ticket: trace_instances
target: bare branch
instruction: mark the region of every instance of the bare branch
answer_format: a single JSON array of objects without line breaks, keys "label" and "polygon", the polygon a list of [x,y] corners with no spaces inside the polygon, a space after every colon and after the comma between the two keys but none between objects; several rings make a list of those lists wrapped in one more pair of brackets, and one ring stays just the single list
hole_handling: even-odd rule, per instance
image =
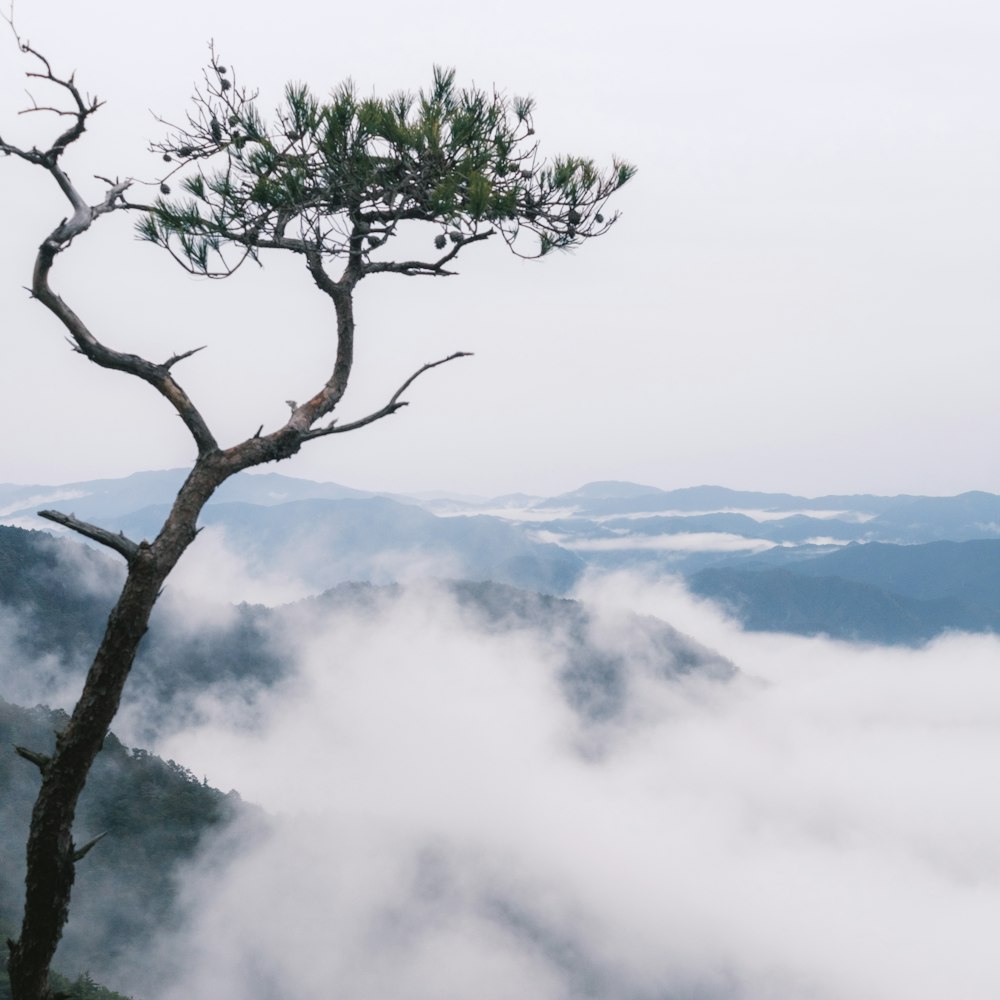
[{"label": "bare branch", "polygon": [[36,752],[22,746],[14,745],[15,752],[24,759],[36,765],[43,774],[48,767],[52,759],[47,755]]},{"label": "bare branch", "polygon": [[403,407],[410,405],[405,401],[401,401],[400,397],[418,377],[425,372],[458,358],[472,356],[472,352],[456,352],[446,357],[424,365],[410,376],[396,391],[385,406],[363,418],[344,424],[338,424],[331,422],[328,426],[307,431],[303,436],[303,440],[308,440],[333,434],[349,432],[360,428],[392,414]]},{"label": "bare branch", "polygon": [[435,262],[410,261],[394,262],[370,262],[363,265],[361,272],[365,275],[377,273],[397,273],[409,276],[451,276],[457,272],[445,270],[445,265],[455,258],[461,249],[470,244],[487,239],[495,234],[495,229],[490,230],[459,239],[450,251]]},{"label": "bare branch", "polygon": [[38,105],[30,93],[27,95],[32,99],[33,103],[32,107],[23,109],[17,113],[20,115],[29,114],[37,112],[47,112],[56,114],[58,116],[67,116],[72,117],[76,115],[75,111],[64,110],[53,106],[46,106]]},{"label": "bare branch", "polygon": [[59,158],[67,145],[77,139],[84,131],[87,118],[101,106],[97,100],[85,101],[71,76],[67,79],[57,77],[44,57],[18,38],[21,49],[40,60],[46,72],[31,74],[55,83],[68,91],[76,104],[76,123],[58,138],[47,152],[25,151],[0,141],[0,151],[17,155],[46,169],[53,177],[73,208],[73,214],[58,225],[41,245],[36,258],[31,291],[64,325],[71,335],[74,348],[100,366],[129,373],[150,383],[171,403],[188,428],[202,455],[217,450],[218,446],[204,419],[185,392],[172,378],[169,368],[182,358],[177,357],[162,365],[157,365],[138,356],[114,351],[98,341],[78,316],[49,286],[48,277],[56,256],[63,251],[101,215],[126,206],[123,196],[132,181],[101,178],[108,186],[103,200],[94,206],[88,205],[59,164]]},{"label": "bare branch", "polygon": [[207,348],[207,344],[202,346],[171,356],[161,367],[165,370],[169,371],[173,366],[181,361],[186,359]]},{"label": "bare branch", "polygon": [[13,5],[10,14],[4,18],[10,26],[20,50],[38,60],[44,68],[44,72],[26,72],[27,77],[47,81],[66,91],[72,100],[73,108],[67,109],[41,105],[29,94],[32,106],[20,113],[47,112],[76,119],[74,124],[60,134],[47,151],[43,153],[33,149],[29,153],[0,142],[0,150],[30,159],[32,154],[37,154],[41,159],[35,162],[43,162],[50,167],[54,166],[67,146],[79,139],[86,129],[87,119],[99,109],[103,103],[96,98],[84,97],[76,86],[74,75],[64,78],[57,76],[46,58],[20,37],[13,22]]},{"label": "bare branch", "polygon": [[[170,402],[189,430],[202,456],[218,449],[218,445],[201,413],[170,373],[170,363],[158,365],[137,355],[116,351],[97,340],[81,319],[50,287],[47,279],[55,258],[66,246],[59,240],[69,232],[69,238],[76,234],[69,223],[63,223],[41,246],[37,254],[31,293],[48,308],[60,320],[70,333],[74,348],[101,367],[125,372],[148,382]],[[80,232],[91,224],[85,213],[99,214],[103,207],[92,210],[84,209]],[[108,205],[112,195],[110,191],[103,204]]]},{"label": "bare branch", "polygon": [[109,831],[105,831],[93,838],[80,848],[73,851],[72,860],[75,862],[82,860],[102,839],[108,835]]},{"label": "bare branch", "polygon": [[124,557],[130,563],[139,550],[139,546],[121,533],[114,533],[80,520],[73,515],[68,515],[52,510],[38,511],[38,515],[79,533],[114,550]]}]

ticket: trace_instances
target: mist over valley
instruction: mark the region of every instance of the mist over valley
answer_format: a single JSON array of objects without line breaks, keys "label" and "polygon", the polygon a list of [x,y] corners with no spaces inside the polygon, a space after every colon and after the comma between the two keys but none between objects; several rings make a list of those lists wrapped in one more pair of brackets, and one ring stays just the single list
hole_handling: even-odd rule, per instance
[{"label": "mist over valley", "polygon": [[0,11],[0,168],[3,174],[0,574],[0,1000],[998,1000],[1000,985],[1000,472],[985,443],[1000,436],[997,133],[999,7],[979,2],[771,3],[479,6],[176,3],[155,16],[138,4],[8,1]]},{"label": "mist over valley", "polygon": [[[322,995],[334,981],[343,997],[719,998],[940,996],[989,997],[997,984],[988,929],[1000,914],[1000,815],[982,790],[996,783],[1000,746],[998,498],[984,493],[948,498],[854,496],[811,498],[704,488],[668,492],[630,483],[594,483],[559,497],[390,496],[273,475],[238,476],[205,510],[202,536],[180,565],[154,615],[118,716],[77,815],[77,841],[108,833],[83,864],[57,966],[143,999]],[[0,486],[0,627],[5,637],[0,739],[43,752],[73,698],[122,574],[115,559],[72,538],[23,528],[50,502],[137,538],[152,529],[180,474],[167,472],[51,487]],[[1,924],[18,920],[22,841],[37,775],[12,753],[3,766]]]}]

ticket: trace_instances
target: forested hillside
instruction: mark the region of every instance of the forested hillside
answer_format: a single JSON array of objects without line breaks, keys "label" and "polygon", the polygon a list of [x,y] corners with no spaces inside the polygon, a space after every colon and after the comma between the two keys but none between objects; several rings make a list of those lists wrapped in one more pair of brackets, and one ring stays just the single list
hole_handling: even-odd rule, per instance
[{"label": "forested hillside", "polygon": [[[198,698],[207,690],[228,690],[243,699],[256,687],[273,685],[288,673],[299,637],[309,634],[319,616],[379,613],[401,597],[406,588],[396,584],[344,583],[313,598],[274,608],[257,605],[219,606],[217,614],[200,605],[195,626],[180,620],[178,611],[165,604],[156,610],[138,656],[125,700],[137,742],[150,743],[169,730],[176,720],[196,714]],[[85,655],[97,642],[112,598],[93,582],[113,579],[117,568],[110,559],[75,542],[0,525],[0,558],[18,566],[18,584],[6,594],[0,590],[0,608],[16,611],[15,643],[7,649],[7,697],[13,684],[25,685],[15,667],[49,656],[41,669],[56,687],[68,671],[82,671]],[[625,675],[623,654],[593,642],[590,611],[578,602],[488,581],[447,581],[437,584],[481,623],[492,630],[539,630],[562,637],[562,685],[567,700],[585,714],[606,715],[614,711]],[[732,665],[658,619],[631,616],[632,636],[647,642],[666,673],[680,675],[695,669],[724,679],[733,673]],[[34,701],[46,697],[35,685]]]},{"label": "forested hillside", "polygon": [[[238,819],[242,836],[267,820],[232,793],[224,795],[180,764],[128,746],[110,734],[92,772],[76,819],[76,842],[107,834],[80,864],[70,922],[56,958],[65,971],[89,970],[100,980],[118,964],[131,962],[172,921],[177,875],[207,842]],[[155,740],[196,719],[207,692],[238,706],[291,676],[301,640],[338,622],[389,621],[412,589],[396,584],[345,583],[312,598],[277,607],[246,605],[215,610],[200,604],[192,622],[180,619],[188,604],[162,605],[141,648],[126,700],[125,715],[132,732]],[[579,602],[486,581],[454,581],[429,585],[479,633],[523,634],[528,642],[544,635],[556,662],[559,694],[585,727],[606,724],[625,712],[636,656],[667,683],[697,672],[710,681],[727,681],[736,674],[733,664],[655,618],[628,614],[616,627],[629,643],[608,640],[593,612]],[[0,656],[0,697],[30,687],[42,701],[47,685],[53,692],[77,685],[88,654],[98,639],[118,570],[112,560],[71,540],[0,526],[0,616],[6,616],[9,640]],[[46,754],[66,715],[41,705],[27,708],[0,700],[0,777],[0,920],[9,927],[18,923],[23,877],[23,843],[38,779],[36,768],[13,752],[15,744]],[[82,978],[77,991],[93,988]]]},{"label": "forested hillside", "polygon": [[[105,838],[78,864],[73,910],[58,956],[58,966],[66,971],[104,968],[148,945],[155,933],[170,921],[177,868],[192,859],[205,838],[237,818],[263,823],[262,813],[242,802],[236,793],[222,794],[173,761],[165,761],[140,749],[128,749],[111,734],[97,760],[83,795],[75,827],[75,841],[81,844],[102,833]],[[36,768],[13,752],[14,745],[44,753],[50,750],[66,715],[40,706],[29,710],[0,699],[0,778],[0,923],[9,928],[19,923],[24,872],[23,846],[37,785]],[[89,993],[81,986],[73,996],[99,998],[102,993]]]},{"label": "forested hillside", "polygon": [[1000,631],[1000,539],[979,539],[960,542],[944,541],[910,545],[897,545],[875,542],[848,546],[832,551],[790,555],[782,549],[693,572],[688,583],[695,593],[718,601],[750,630],[791,632],[804,635],[827,634],[837,638],[889,644],[923,642],[949,630],[973,632]]}]

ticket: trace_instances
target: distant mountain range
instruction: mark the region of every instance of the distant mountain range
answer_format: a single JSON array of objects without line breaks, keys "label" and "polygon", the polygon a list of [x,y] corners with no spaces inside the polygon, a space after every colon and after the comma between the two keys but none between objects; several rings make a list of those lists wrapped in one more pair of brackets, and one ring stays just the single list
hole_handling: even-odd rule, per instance
[{"label": "distant mountain range", "polygon": [[[167,504],[173,499],[187,475],[187,469],[135,473],[125,478],[75,482],[56,486],[0,484],[0,517],[6,520],[27,515],[53,505],[72,511],[82,518],[100,517],[113,518],[152,506]],[[241,502],[269,505],[304,499],[338,499],[372,497],[380,494],[358,490],[332,483],[319,483],[268,473],[235,476],[220,487],[213,499],[212,503]]]},{"label": "distant mountain range", "polygon": [[[1000,581],[991,569],[1000,540],[1000,495],[973,491],[955,497],[832,495],[815,498],[705,486],[668,490],[631,482],[597,481],[551,498],[514,494],[491,498],[469,498],[452,494],[388,495],[272,474],[241,474],[225,484],[206,508],[201,523],[244,558],[248,572],[278,571],[316,593],[346,582],[388,583],[420,576],[500,583],[557,595],[570,593],[588,567],[684,574],[695,592],[720,602],[749,628],[824,634],[880,642],[920,642],[947,629],[992,630],[1000,629]],[[127,478],[46,486],[0,485],[0,519],[14,525],[49,528],[34,513],[50,505],[137,538],[153,537],[185,472],[140,472]]]},{"label": "distant mountain range", "polygon": [[869,495],[835,495],[812,498],[797,497],[792,494],[739,491],[717,486],[701,486],[665,491],[632,483],[606,482],[588,484],[576,490],[544,500],[538,506],[553,507],[573,506],[578,514],[585,516],[605,516],[610,514],[653,513],[668,511],[703,512],[746,509],[764,511],[827,510],[878,513],[899,502],[908,502],[912,497],[881,497]]}]

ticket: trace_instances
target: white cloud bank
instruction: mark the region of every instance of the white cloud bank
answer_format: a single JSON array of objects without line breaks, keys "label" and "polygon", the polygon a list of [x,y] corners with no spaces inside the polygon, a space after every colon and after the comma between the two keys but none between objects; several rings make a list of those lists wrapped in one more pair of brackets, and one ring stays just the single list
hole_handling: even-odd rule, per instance
[{"label": "white cloud bank", "polygon": [[735,552],[739,551],[760,552],[776,547],[777,543],[767,540],[750,538],[723,532],[683,532],[648,536],[630,534],[615,538],[585,539],[575,540],[555,535],[550,538],[571,551],[672,551],[695,552]]},{"label": "white cloud bank", "polygon": [[598,724],[584,721],[565,704],[556,676],[558,637],[535,631],[485,632],[438,592],[412,590],[400,603],[369,614],[318,623],[301,644],[298,672],[282,689],[262,694],[251,727],[219,704],[211,723],[178,735],[160,751],[261,803],[278,816],[268,835],[211,851],[185,880],[183,929],[141,964],[171,978],[155,1000],[255,1000],[277,996],[566,1000],[579,997],[864,1000],[994,999],[1000,992],[995,937],[1000,905],[1000,642],[991,637],[950,637],[919,651],[856,647],[821,640],[746,634],[677,587],[620,576],[589,581],[585,594],[602,606],[594,640],[627,648],[630,636],[613,604],[658,614],[735,659],[746,673],[731,684],[664,683],[640,654],[630,664],[628,701],[619,718]]}]

